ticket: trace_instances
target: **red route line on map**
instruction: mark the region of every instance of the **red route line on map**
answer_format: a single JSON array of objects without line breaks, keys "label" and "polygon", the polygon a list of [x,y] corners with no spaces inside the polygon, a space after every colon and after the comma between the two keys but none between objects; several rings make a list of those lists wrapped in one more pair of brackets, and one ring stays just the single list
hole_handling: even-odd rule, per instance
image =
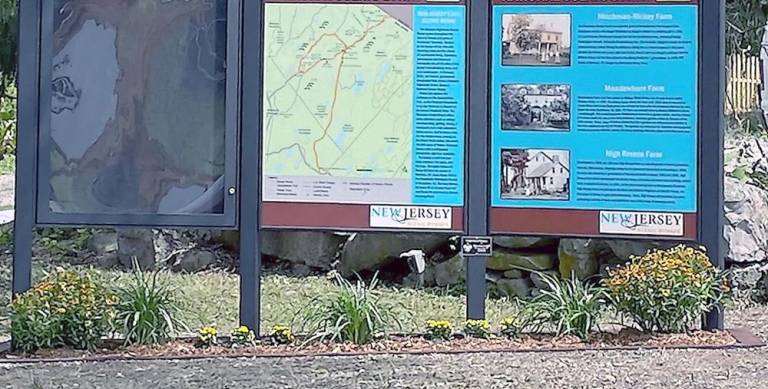
[{"label": "red route line on map", "polygon": [[[368,34],[375,28],[381,25],[392,17],[385,16],[380,21],[366,29],[360,38],[348,45],[335,33],[326,33],[322,35],[313,43],[299,62],[298,71],[294,76],[301,74],[305,74],[321,63],[330,61],[341,55],[339,66],[337,72],[335,83],[333,100],[331,105],[328,123],[324,129],[322,136],[313,142],[313,152],[315,156],[316,167],[318,171],[322,171],[319,161],[319,156],[317,150],[317,146],[327,135],[329,129],[333,122],[334,115],[334,111],[337,99],[341,73],[344,61],[344,57],[351,48],[365,39]],[[305,70],[301,70],[301,66],[305,58],[310,55],[313,49],[319,44],[321,40],[328,36],[332,36],[344,44],[344,48],[337,53],[333,57],[320,59],[311,66]]]}]

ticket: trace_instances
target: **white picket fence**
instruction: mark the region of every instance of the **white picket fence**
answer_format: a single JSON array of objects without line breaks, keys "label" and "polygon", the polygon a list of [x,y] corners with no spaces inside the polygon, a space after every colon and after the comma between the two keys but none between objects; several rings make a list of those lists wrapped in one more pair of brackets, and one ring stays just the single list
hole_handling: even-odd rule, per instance
[{"label": "white picket fence", "polygon": [[728,79],[725,102],[726,104],[725,110],[727,114],[738,114],[750,112],[759,108],[760,102],[761,68],[761,62],[759,57],[742,54],[735,54],[727,56],[727,67]]}]

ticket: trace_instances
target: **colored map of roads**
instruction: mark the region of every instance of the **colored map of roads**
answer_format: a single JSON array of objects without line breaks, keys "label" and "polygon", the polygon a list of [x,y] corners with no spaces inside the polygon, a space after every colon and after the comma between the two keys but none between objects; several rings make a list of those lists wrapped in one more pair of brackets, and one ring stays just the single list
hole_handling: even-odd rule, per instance
[{"label": "colored map of roads", "polygon": [[413,59],[412,6],[405,5],[383,6],[351,4],[297,4],[274,3],[266,5],[264,76],[264,175],[340,178],[387,178],[410,179],[411,170],[412,114],[413,110]]}]

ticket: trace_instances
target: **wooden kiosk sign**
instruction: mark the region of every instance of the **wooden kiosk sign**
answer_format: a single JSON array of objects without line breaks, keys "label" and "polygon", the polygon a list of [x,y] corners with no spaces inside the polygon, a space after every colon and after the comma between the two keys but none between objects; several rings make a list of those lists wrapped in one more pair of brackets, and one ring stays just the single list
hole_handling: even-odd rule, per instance
[{"label": "wooden kiosk sign", "polygon": [[[20,3],[19,128],[13,292],[18,294],[30,288],[32,230],[39,226],[193,227],[241,230],[241,321],[258,331],[260,278],[259,231],[266,229],[444,232],[470,236],[525,235],[696,241],[706,246],[716,266],[722,267],[724,1],[668,0],[377,0],[191,0],[187,1],[27,0]],[[467,254],[467,314],[472,319],[484,318],[486,239],[472,239]],[[708,328],[722,327],[721,311],[707,319]]]}]

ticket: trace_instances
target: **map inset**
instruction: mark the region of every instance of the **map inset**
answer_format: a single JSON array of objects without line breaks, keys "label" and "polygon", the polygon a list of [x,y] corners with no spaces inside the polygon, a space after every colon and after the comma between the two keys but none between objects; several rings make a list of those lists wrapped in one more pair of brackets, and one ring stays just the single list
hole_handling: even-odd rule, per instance
[{"label": "map inset", "polygon": [[295,4],[274,3],[266,5],[264,104],[264,174],[275,176],[376,179],[411,179],[413,96],[413,36],[411,28],[412,6],[405,5],[387,6],[348,4]]}]

